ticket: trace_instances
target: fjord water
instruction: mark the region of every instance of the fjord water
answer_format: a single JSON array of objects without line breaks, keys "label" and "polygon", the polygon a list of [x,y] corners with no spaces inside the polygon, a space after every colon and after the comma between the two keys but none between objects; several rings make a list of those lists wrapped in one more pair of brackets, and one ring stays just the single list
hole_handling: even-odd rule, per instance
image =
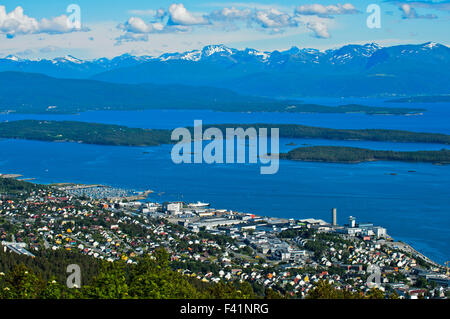
[{"label": "fjord water", "polygon": [[217,112],[205,110],[154,110],[132,111],[92,111],[79,114],[0,114],[0,121],[10,120],[35,119],[79,121],[123,125],[133,127],[163,129],[172,129],[178,127],[192,126],[194,120],[203,120],[203,124],[238,123],[254,123],[299,124],[323,127],[349,129],[364,129],[368,128],[393,129],[423,132],[432,132],[450,134],[450,126],[449,122],[450,108],[449,103],[388,103],[383,100],[377,99],[304,99],[304,103],[313,103],[332,106],[355,103],[370,106],[390,107],[399,108],[421,108],[429,110],[422,115],[401,116],[387,115],[368,115],[357,113],[347,114],[299,113],[253,112]]},{"label": "fjord water", "polygon": [[[259,175],[260,164],[173,164],[170,157],[171,145],[152,147],[120,147],[74,144],[0,139],[0,173],[18,173],[42,183],[63,182],[98,183],[138,190],[151,189],[156,191],[148,199],[158,201],[170,200],[199,201],[210,202],[215,208],[225,208],[268,216],[295,218],[320,218],[330,222],[330,211],[332,207],[338,207],[338,223],[345,224],[349,215],[355,216],[360,222],[371,222],[386,227],[393,237],[411,244],[417,249],[437,262],[443,263],[450,255],[449,239],[450,217],[450,167],[422,163],[376,162],[356,164],[342,164],[281,161],[279,172],[274,175]],[[77,115],[35,115],[1,114],[0,120],[15,120],[25,118],[86,121],[149,128],[170,128],[193,125],[193,119],[201,119],[206,123],[291,123],[340,128],[389,128],[450,134],[450,104],[391,104],[396,107],[417,107],[430,109],[423,116],[371,116],[360,114],[294,114],[272,113],[228,113],[190,110],[184,111],[88,112]],[[307,139],[280,139],[281,152],[303,145],[341,145],[381,149],[404,150],[433,150],[448,148],[449,145],[352,141],[334,141]],[[381,105],[380,101],[373,100],[361,104],[372,105]],[[320,101],[324,104],[334,105],[343,101]],[[292,142],[297,145],[288,146]]]}]

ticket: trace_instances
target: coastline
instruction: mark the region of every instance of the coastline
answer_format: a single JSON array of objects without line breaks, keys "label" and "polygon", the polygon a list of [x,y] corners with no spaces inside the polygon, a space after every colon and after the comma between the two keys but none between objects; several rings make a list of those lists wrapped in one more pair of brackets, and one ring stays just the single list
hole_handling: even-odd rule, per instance
[{"label": "coastline", "polygon": [[[433,260],[417,250],[410,244],[404,242],[400,240],[394,240],[395,236],[388,235],[388,238],[392,240],[392,241],[385,240],[381,242],[391,246],[412,254],[414,257],[418,256],[424,260],[428,263],[433,265],[438,268],[442,269],[445,266]],[[134,190],[127,190],[132,191],[138,195],[123,196],[109,197],[104,199],[113,200],[119,200],[123,199],[129,201],[143,201],[147,199],[150,194],[157,193],[153,190],[138,191]],[[64,185],[69,185],[76,186],[77,189],[102,188],[114,188],[108,185],[94,184],[85,184],[65,182],[59,183],[33,183],[34,184],[38,184],[51,186],[56,187]],[[278,216],[277,217],[271,216],[266,216],[254,215],[257,217],[265,219],[270,219],[272,218],[289,220],[293,218],[289,218]],[[16,174],[0,174],[0,178],[6,178],[2,176],[17,176],[22,177],[22,175]],[[17,179],[17,177],[5,177],[10,178]],[[34,178],[26,179],[27,180],[34,180]],[[305,221],[305,218],[300,219]],[[241,213],[246,214],[245,211]],[[295,219],[293,220],[300,221]]]},{"label": "coastline", "polygon": [[400,240],[396,241],[395,240],[391,242],[387,241],[386,240],[385,244],[390,245],[396,245],[400,247],[399,249],[400,249],[412,254],[414,257],[418,256],[423,259],[427,262],[441,269],[446,266],[439,264],[440,263],[434,261],[422,253],[420,252],[411,245]]}]

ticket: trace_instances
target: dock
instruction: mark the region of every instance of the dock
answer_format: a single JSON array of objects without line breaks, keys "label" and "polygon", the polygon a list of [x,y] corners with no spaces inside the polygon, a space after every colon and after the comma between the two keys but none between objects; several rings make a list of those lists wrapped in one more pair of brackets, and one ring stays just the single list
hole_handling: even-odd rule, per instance
[{"label": "dock", "polygon": [[0,177],[3,178],[7,178],[16,179],[20,177],[22,177],[22,175],[18,174],[0,174]]}]

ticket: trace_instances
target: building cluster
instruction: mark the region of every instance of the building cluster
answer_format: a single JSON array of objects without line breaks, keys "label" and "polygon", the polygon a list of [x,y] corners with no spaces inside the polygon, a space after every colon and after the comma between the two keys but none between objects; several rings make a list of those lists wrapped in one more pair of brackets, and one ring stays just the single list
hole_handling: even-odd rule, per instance
[{"label": "building cluster", "polygon": [[[373,266],[378,267],[381,278],[380,290],[395,291],[403,298],[413,298],[423,296],[441,297],[447,293],[449,277],[444,274],[442,267],[426,260],[419,254],[398,245],[387,234],[386,229],[367,223],[359,223],[351,216],[347,225],[340,226],[337,222],[337,209],[332,210],[331,223],[314,219],[299,220],[258,216],[253,214],[211,208],[208,203],[165,202],[161,203],[100,198],[94,194],[89,199],[72,190],[44,188],[37,187],[33,190],[20,195],[9,196],[5,195],[0,199],[0,236],[3,250],[32,257],[35,252],[44,249],[76,251],[93,257],[109,261],[123,260],[127,263],[135,263],[139,256],[163,247],[170,253],[172,265],[177,271],[205,282],[232,281],[238,280],[247,281],[262,289],[272,288],[300,298],[306,296],[319,280],[327,280],[340,289],[363,292],[370,290],[367,279]],[[428,284],[424,287],[416,285],[423,280]]]}]

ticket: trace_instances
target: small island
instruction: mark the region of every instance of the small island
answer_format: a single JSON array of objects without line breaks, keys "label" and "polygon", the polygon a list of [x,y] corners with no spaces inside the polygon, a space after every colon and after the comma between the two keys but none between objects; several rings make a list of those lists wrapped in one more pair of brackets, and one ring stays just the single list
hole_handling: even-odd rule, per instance
[{"label": "small island", "polygon": [[450,150],[445,149],[438,151],[407,151],[409,152],[397,151],[373,150],[360,148],[339,146],[315,146],[311,147],[300,147],[290,151],[287,153],[281,153],[279,158],[284,159],[300,161],[325,162],[334,163],[357,163],[373,161],[394,161],[417,162],[425,162],[439,164],[450,164]]}]

